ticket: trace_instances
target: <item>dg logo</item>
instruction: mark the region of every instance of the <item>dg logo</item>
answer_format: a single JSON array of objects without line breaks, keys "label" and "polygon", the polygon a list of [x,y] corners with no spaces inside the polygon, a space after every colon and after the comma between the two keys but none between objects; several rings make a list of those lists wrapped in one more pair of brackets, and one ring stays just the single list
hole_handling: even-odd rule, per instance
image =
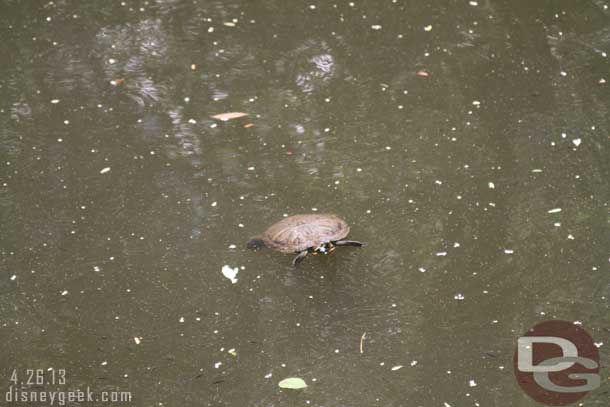
[{"label": "dg logo", "polygon": [[516,379],[520,386],[531,398],[540,403],[553,406],[562,406],[574,403],[582,398],[590,391],[600,387],[599,364],[599,353],[591,336],[579,326],[567,321],[552,320],[543,322],[535,326],[524,335],[518,339],[513,362]]}]

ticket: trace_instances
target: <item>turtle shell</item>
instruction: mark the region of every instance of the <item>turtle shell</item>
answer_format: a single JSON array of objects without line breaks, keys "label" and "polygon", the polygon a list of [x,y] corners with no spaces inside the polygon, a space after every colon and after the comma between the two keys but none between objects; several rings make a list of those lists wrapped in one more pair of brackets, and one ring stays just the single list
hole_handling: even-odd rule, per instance
[{"label": "turtle shell", "polygon": [[263,233],[261,237],[266,246],[284,253],[291,253],[300,252],[319,245],[325,243],[331,242],[345,238],[348,234],[350,229],[347,223],[335,215],[331,214],[307,214],[288,217],[276,223],[270,227]]}]

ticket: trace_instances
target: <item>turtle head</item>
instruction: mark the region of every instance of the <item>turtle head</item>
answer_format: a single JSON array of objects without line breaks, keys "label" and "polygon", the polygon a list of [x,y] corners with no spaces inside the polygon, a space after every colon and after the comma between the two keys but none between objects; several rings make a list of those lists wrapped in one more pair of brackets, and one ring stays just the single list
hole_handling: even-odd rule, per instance
[{"label": "turtle head", "polygon": [[335,250],[335,246],[332,242],[328,242],[326,243],[322,243],[319,245],[312,248],[312,254],[316,255],[319,254],[324,254],[326,255],[331,253]]}]

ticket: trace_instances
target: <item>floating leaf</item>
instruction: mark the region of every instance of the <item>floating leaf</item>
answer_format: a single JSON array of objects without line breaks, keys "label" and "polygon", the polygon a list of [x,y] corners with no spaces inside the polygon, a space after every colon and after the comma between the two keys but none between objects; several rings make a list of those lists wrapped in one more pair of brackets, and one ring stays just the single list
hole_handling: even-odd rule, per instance
[{"label": "floating leaf", "polygon": [[222,121],[226,121],[234,119],[243,117],[248,116],[248,113],[238,112],[226,112],[228,113],[224,113],[213,115],[210,117]]},{"label": "floating leaf", "polygon": [[284,379],[278,383],[279,388],[292,389],[302,389],[307,387],[307,386],[306,382],[302,379],[301,378],[291,377],[292,378],[288,378]]}]

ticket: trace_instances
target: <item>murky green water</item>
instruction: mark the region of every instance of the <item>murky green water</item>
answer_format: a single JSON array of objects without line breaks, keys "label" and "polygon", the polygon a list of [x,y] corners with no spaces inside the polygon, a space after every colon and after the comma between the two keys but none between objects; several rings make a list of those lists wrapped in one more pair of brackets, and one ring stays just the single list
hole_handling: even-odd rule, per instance
[{"label": "murky green water", "polygon": [[[112,2],[4,2],[0,16],[0,203],[1,209],[0,270],[0,389],[4,398],[14,368],[23,378],[27,369],[66,369],[66,384],[22,385],[27,390],[85,389],[131,391],[133,406],[534,406],[515,383],[512,361],[516,338],[537,322],[552,319],[580,321],[600,345],[605,367],[610,328],[609,227],[610,41],[610,11],[605,1],[420,1],[288,2],[138,1]],[[291,256],[269,251],[247,252],[244,242],[287,214],[336,212],[353,226],[349,237],[368,243],[363,249],[341,248],[332,255],[306,259],[296,271],[290,266]],[[291,375],[304,378],[310,387],[300,392],[280,391],[276,382]],[[607,405],[606,367],[601,387],[585,399],[586,405]],[[250,116],[221,123],[209,116],[234,110]],[[235,285],[220,272],[224,265],[240,268]]]}]

